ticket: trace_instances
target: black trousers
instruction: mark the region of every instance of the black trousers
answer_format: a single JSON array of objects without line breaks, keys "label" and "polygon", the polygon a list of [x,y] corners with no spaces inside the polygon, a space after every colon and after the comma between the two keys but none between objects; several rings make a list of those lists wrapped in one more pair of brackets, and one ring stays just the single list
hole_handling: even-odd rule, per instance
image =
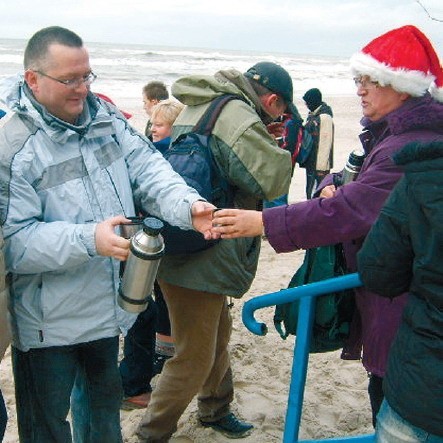
[{"label": "black trousers", "polygon": [[376,428],[376,417],[379,411],[384,398],[383,385],[382,387],[383,382],[383,378],[373,374],[369,374],[369,379],[368,392],[370,400],[371,407],[372,413],[372,419],[373,427]]}]

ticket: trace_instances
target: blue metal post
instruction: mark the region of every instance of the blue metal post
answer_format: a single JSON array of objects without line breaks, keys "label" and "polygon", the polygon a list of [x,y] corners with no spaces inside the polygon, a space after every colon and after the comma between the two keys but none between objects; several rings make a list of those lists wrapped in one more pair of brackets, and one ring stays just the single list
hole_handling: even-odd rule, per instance
[{"label": "blue metal post", "polygon": [[309,355],[310,336],[312,329],[313,317],[315,305],[315,301],[313,297],[305,297],[300,300],[297,328],[296,342],[294,346],[294,355],[286,416],[283,443],[292,443],[298,441],[299,431],[301,420],[304,392],[307,374]]},{"label": "blue metal post", "polygon": [[361,286],[362,283],[357,273],[339,277],[330,279],[257,297],[246,302],[243,308],[242,317],[245,326],[252,332],[258,335],[264,335],[268,332],[266,324],[257,322],[254,317],[255,310],[266,307],[300,300],[299,314],[297,326],[297,331],[288,402],[283,440],[283,443],[317,443],[321,442],[350,443],[374,443],[374,435],[335,438],[319,440],[299,441],[298,437],[302,411],[304,390],[306,379],[309,356],[310,335],[312,330],[315,302],[314,297],[324,294]]}]

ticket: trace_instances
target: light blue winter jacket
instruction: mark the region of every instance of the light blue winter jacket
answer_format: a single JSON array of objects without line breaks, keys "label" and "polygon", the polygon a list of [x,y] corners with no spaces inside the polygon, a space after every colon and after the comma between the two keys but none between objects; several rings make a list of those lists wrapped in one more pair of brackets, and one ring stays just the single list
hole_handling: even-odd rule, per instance
[{"label": "light blue winter jacket", "polygon": [[11,305],[13,314],[13,343],[21,350],[86,342],[116,335],[127,330],[136,318],[120,309],[116,302],[119,280],[119,261],[97,254],[94,236],[97,223],[117,215],[133,216],[137,207],[186,229],[192,229],[190,207],[200,196],[175,173],[160,153],[141,135],[132,129],[116,108],[97,99],[95,95],[89,94],[78,126],[69,125],[51,115],[37,103],[20,77],[11,84],[11,79],[0,88],[0,96],[15,113],[0,131],[0,217],[5,239],[5,255],[7,270],[10,274]]}]

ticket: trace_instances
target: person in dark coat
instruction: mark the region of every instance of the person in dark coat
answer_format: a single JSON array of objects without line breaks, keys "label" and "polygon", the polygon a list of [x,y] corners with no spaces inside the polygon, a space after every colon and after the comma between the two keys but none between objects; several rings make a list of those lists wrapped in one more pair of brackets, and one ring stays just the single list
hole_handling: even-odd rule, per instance
[{"label": "person in dark coat", "polygon": [[333,166],[334,127],[333,118],[333,113],[331,107],[324,102],[321,91],[317,88],[311,88],[304,94],[303,99],[309,111],[306,123],[304,128],[312,135],[314,142],[313,147],[309,156],[305,164],[302,166],[306,168],[306,195],[309,200],[312,196],[313,192],[323,179],[329,173]]},{"label": "person in dark coat", "polygon": [[442,202],[443,174],[443,141],[429,144],[411,143],[394,156],[395,163],[405,169],[405,175],[395,187],[365,241],[358,255],[358,268],[363,282],[367,288],[391,300],[406,291],[409,295],[397,335],[391,348],[383,387],[385,395],[385,400],[377,417],[376,442],[421,442],[426,441],[443,442],[443,206]]},{"label": "person in dark coat", "polygon": [[[319,197],[292,205],[269,209],[262,212],[235,210],[231,209],[216,211],[213,220],[213,231],[222,234],[222,239],[264,234],[276,252],[286,252],[339,243],[343,243],[349,273],[356,271],[356,255],[389,194],[402,175],[402,169],[392,161],[392,156],[410,141],[428,142],[443,139],[443,103],[443,71],[435,52],[426,36],[414,26],[405,26],[393,30],[371,41],[362,51],[351,58],[351,66],[363,110],[361,142],[367,155],[357,180],[336,188],[333,184],[333,176],[329,175],[322,182]],[[391,301],[365,288],[357,288],[356,293],[357,314],[352,327],[353,334],[342,354],[342,358],[359,359],[363,350],[362,362],[369,375],[369,394],[373,415],[373,424],[383,398],[382,381],[385,373],[388,353],[399,324],[406,296],[400,296]]]}]

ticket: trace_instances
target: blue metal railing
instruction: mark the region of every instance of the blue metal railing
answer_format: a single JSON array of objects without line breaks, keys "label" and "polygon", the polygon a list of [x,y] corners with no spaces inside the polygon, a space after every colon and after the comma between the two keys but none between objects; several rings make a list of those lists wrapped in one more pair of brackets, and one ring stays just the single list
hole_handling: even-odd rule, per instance
[{"label": "blue metal railing", "polygon": [[[257,322],[254,317],[255,310],[262,308],[300,300],[294,355],[283,439],[283,443],[301,443],[308,442],[308,440],[300,441],[298,437],[302,411],[304,390],[306,379],[309,354],[309,347],[315,307],[314,298],[324,294],[362,286],[358,273],[347,275],[280,291],[253,298],[244,304],[242,314],[242,319],[246,327],[256,335],[265,335],[268,327],[263,323]],[[362,436],[343,437],[319,440],[309,440],[309,443],[328,442],[365,443],[374,442],[374,435],[364,435]]]}]

